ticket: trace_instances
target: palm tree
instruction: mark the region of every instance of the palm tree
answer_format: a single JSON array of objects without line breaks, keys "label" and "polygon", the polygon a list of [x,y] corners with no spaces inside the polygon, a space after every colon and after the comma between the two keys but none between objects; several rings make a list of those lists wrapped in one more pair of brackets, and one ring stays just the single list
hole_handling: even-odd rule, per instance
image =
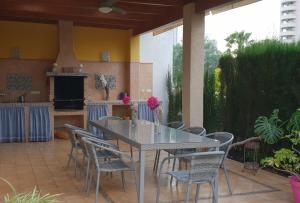
[{"label": "palm tree", "polygon": [[248,33],[244,31],[240,31],[242,32],[235,32],[228,36],[225,40],[227,43],[226,45],[228,49],[227,48],[227,53],[236,55],[239,51],[243,50],[244,48],[248,46],[252,43],[253,43],[253,40],[249,40],[252,34],[253,33]]}]

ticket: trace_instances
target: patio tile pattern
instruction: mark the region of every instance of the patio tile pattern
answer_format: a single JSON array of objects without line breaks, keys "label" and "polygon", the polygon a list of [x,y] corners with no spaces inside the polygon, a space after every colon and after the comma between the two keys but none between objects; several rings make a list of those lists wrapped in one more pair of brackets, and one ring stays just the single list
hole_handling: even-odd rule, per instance
[{"label": "patio tile pattern", "polygon": [[[44,143],[0,144],[0,176],[6,179],[13,184],[18,192],[27,192],[32,190],[36,186],[44,194],[49,193],[54,194],[58,193],[62,195],[58,198],[61,202],[72,203],[85,203],[94,202],[95,192],[93,186],[89,197],[83,191],[83,181],[82,174],[75,178],[73,165],[68,169],[66,165],[67,161],[67,155],[70,149],[69,141],[57,140],[53,142]],[[232,182],[233,192],[232,196],[228,195],[225,179],[222,170],[220,170],[220,203],[228,203],[242,202],[249,203],[261,202],[268,203],[289,203],[293,202],[290,186],[286,178],[261,170],[255,175],[242,171],[242,164],[231,160],[227,162],[230,169],[230,177]],[[126,192],[123,193],[120,174],[114,173],[112,177],[104,173],[101,179],[102,183],[100,202],[129,203],[137,202],[137,198],[135,186],[135,179],[130,172],[125,174],[126,180]],[[179,183],[178,187],[174,182],[171,186],[167,177],[162,177],[164,180],[161,195],[161,202],[166,203],[179,203],[183,202],[186,186]],[[152,169],[155,152],[146,152],[146,175],[145,202],[155,202],[156,182],[156,177],[153,176]],[[199,202],[211,202],[211,192],[208,186],[203,185],[201,188]],[[3,195],[11,192],[10,188],[4,183],[0,181],[0,202],[3,202]],[[129,146],[121,143],[121,150],[129,151]],[[191,196],[191,202],[194,201],[195,188],[194,187]],[[138,153],[134,152],[136,161]]]}]

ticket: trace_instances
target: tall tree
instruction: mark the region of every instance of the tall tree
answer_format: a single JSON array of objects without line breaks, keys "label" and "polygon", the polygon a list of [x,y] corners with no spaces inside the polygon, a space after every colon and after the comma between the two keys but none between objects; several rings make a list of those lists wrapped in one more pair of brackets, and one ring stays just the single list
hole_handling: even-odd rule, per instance
[{"label": "tall tree", "polygon": [[227,53],[236,55],[239,51],[243,50],[244,48],[248,46],[255,41],[249,39],[251,38],[252,33],[244,32],[246,31],[242,31],[240,32],[235,32],[228,36],[225,40],[227,42],[226,47],[227,45]]},{"label": "tall tree", "polygon": [[183,66],[183,49],[182,45],[178,43],[179,44],[174,45],[173,50],[173,80],[175,87],[176,88],[180,88],[180,90],[182,86],[182,82]]},{"label": "tall tree", "polygon": [[[169,111],[168,120],[171,121],[181,120],[182,102],[182,93],[183,71],[183,48],[181,44],[175,44],[173,51],[173,66],[172,73],[169,73],[167,77],[167,85],[169,100]],[[206,72],[210,74],[214,74],[214,69],[218,66],[218,61],[222,53],[217,49],[217,42],[206,37],[205,40],[205,68]],[[210,84],[213,84],[213,80],[210,80]]]},{"label": "tall tree", "polygon": [[221,55],[221,53],[218,49],[217,46],[217,42],[216,40],[212,40],[207,37],[205,39],[205,46],[204,44],[205,52],[205,69],[214,69],[218,66],[218,62]]}]

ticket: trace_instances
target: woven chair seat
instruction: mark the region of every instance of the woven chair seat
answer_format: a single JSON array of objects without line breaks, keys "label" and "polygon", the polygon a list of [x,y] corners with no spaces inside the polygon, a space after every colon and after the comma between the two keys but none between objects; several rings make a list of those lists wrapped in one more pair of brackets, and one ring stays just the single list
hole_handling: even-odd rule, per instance
[{"label": "woven chair seat", "polygon": [[99,150],[101,151],[97,151],[97,153],[96,153],[98,158],[100,159],[109,158],[118,158],[118,156],[111,152],[106,150]]},{"label": "woven chair seat", "polygon": [[172,155],[181,154],[187,154],[196,152],[196,149],[192,148],[193,149],[166,149],[165,151]]},{"label": "woven chair seat", "polygon": [[119,159],[120,160],[116,160],[106,161],[99,164],[99,169],[102,171],[106,172],[123,171],[131,171],[135,169],[133,169],[127,164],[121,160]]},{"label": "woven chair seat", "polygon": [[[171,176],[181,182],[189,182],[190,178],[190,175],[188,171],[174,171],[172,172],[168,172],[167,174]],[[213,178],[214,177],[210,174],[203,174],[203,176],[197,180],[198,179],[194,179],[193,178],[192,183],[206,183],[211,182],[211,181]]]}]

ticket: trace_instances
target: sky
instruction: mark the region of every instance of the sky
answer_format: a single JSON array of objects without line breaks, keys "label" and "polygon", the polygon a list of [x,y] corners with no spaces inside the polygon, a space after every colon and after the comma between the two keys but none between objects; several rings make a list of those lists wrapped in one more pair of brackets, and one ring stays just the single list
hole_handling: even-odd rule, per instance
[{"label": "sky", "polygon": [[238,8],[227,11],[219,14],[206,16],[205,23],[205,31],[206,35],[211,39],[217,40],[218,48],[222,52],[226,50],[226,43],[224,39],[232,33],[236,31],[244,31],[253,33],[251,39],[256,40],[260,40],[268,38],[278,38],[279,34],[280,24],[280,0],[262,0],[262,1]]}]

